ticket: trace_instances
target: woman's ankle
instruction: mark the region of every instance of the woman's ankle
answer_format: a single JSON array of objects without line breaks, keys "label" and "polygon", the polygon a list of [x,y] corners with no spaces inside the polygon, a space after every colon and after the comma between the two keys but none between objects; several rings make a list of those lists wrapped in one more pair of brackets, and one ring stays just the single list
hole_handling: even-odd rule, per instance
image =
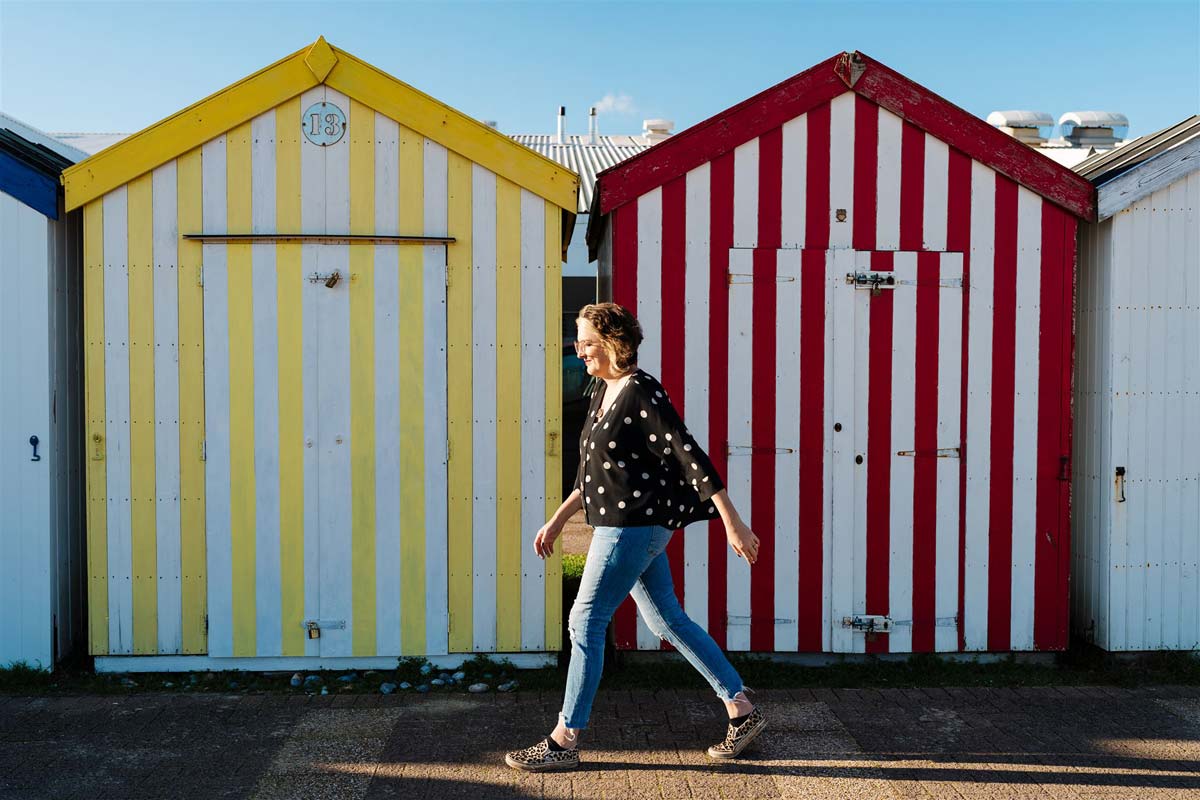
[{"label": "woman's ankle", "polygon": [[579,729],[570,729],[560,723],[550,735],[554,742],[565,749],[573,749],[577,748]]}]

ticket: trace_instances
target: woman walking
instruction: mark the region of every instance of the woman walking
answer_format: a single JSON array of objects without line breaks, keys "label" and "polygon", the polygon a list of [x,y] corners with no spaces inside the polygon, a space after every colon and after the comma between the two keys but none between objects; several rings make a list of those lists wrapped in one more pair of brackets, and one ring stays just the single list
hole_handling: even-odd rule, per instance
[{"label": "woman walking", "polygon": [[731,549],[751,564],[757,560],[759,540],[739,516],[709,458],[687,430],[662,386],[654,377],[636,367],[637,349],[643,338],[638,322],[628,310],[611,302],[584,306],[577,321],[576,351],[597,383],[580,439],[580,463],[574,490],[536,535],[533,545],[540,558],[548,557],[566,521],[582,507],[594,531],[577,597],[568,618],[572,648],[563,706],[557,726],[548,737],[528,748],[508,753],[505,760],[512,768],[533,771],[573,769],[579,765],[578,733],[586,727],[602,670],[606,627],[619,604],[631,593],[650,630],[680,651],[707,680],[724,703],[730,718],[725,740],[708,748],[710,758],[734,759],[767,726],[764,716],[747,698],[740,677],[713,639],[684,613],[675,596],[665,548],[674,531],[694,522],[721,517]]}]

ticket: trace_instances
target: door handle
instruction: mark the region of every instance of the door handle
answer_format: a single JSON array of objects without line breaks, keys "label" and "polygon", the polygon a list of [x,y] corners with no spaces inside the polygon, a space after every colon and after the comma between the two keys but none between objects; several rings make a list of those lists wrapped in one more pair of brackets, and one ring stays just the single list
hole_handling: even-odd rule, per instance
[{"label": "door handle", "polygon": [[30,445],[33,447],[33,455],[30,461],[38,461],[42,460],[40,455],[38,454],[37,450],[39,443],[39,439],[36,435],[32,435],[29,440]]}]

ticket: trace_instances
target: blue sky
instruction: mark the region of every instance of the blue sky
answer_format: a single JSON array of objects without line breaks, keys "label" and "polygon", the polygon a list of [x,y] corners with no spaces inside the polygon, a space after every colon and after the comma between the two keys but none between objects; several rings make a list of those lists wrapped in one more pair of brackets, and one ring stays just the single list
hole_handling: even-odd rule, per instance
[{"label": "blue sky", "polygon": [[1117,110],[1129,115],[1132,136],[1153,131],[1200,110],[1200,2],[1052,2],[722,3],[492,2],[486,3],[192,2],[0,2],[0,110],[47,130],[134,132],[325,35],[329,41],[476,118],[497,120],[505,133],[552,132],[557,105],[567,105],[569,131],[585,132],[587,107],[610,98],[600,119],[602,133],[639,133],[643,117],[667,117],[684,128],[842,50],[859,49],[980,116],[999,108],[1044,110],[1057,117],[1067,110]]}]

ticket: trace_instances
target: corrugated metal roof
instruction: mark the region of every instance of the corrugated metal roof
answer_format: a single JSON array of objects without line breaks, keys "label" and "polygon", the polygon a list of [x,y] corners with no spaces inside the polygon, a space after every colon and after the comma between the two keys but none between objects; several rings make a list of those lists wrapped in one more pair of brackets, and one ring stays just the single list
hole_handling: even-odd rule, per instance
[{"label": "corrugated metal roof", "polygon": [[88,155],[92,155],[128,137],[130,133],[100,133],[78,132],[55,132],[50,134],[57,140],[84,152]]},{"label": "corrugated metal roof", "polygon": [[652,145],[642,136],[617,135],[596,135],[597,144],[589,144],[589,135],[566,135],[564,144],[559,144],[555,134],[512,134],[511,138],[575,172],[580,175],[579,213],[586,213],[590,208],[597,173],[647,149]]},{"label": "corrugated metal roof", "polygon": [[1074,171],[1097,185],[1107,182],[1147,160],[1200,135],[1200,115],[1194,115],[1177,124],[1131,141],[1118,148],[1096,154],[1074,167]]}]

